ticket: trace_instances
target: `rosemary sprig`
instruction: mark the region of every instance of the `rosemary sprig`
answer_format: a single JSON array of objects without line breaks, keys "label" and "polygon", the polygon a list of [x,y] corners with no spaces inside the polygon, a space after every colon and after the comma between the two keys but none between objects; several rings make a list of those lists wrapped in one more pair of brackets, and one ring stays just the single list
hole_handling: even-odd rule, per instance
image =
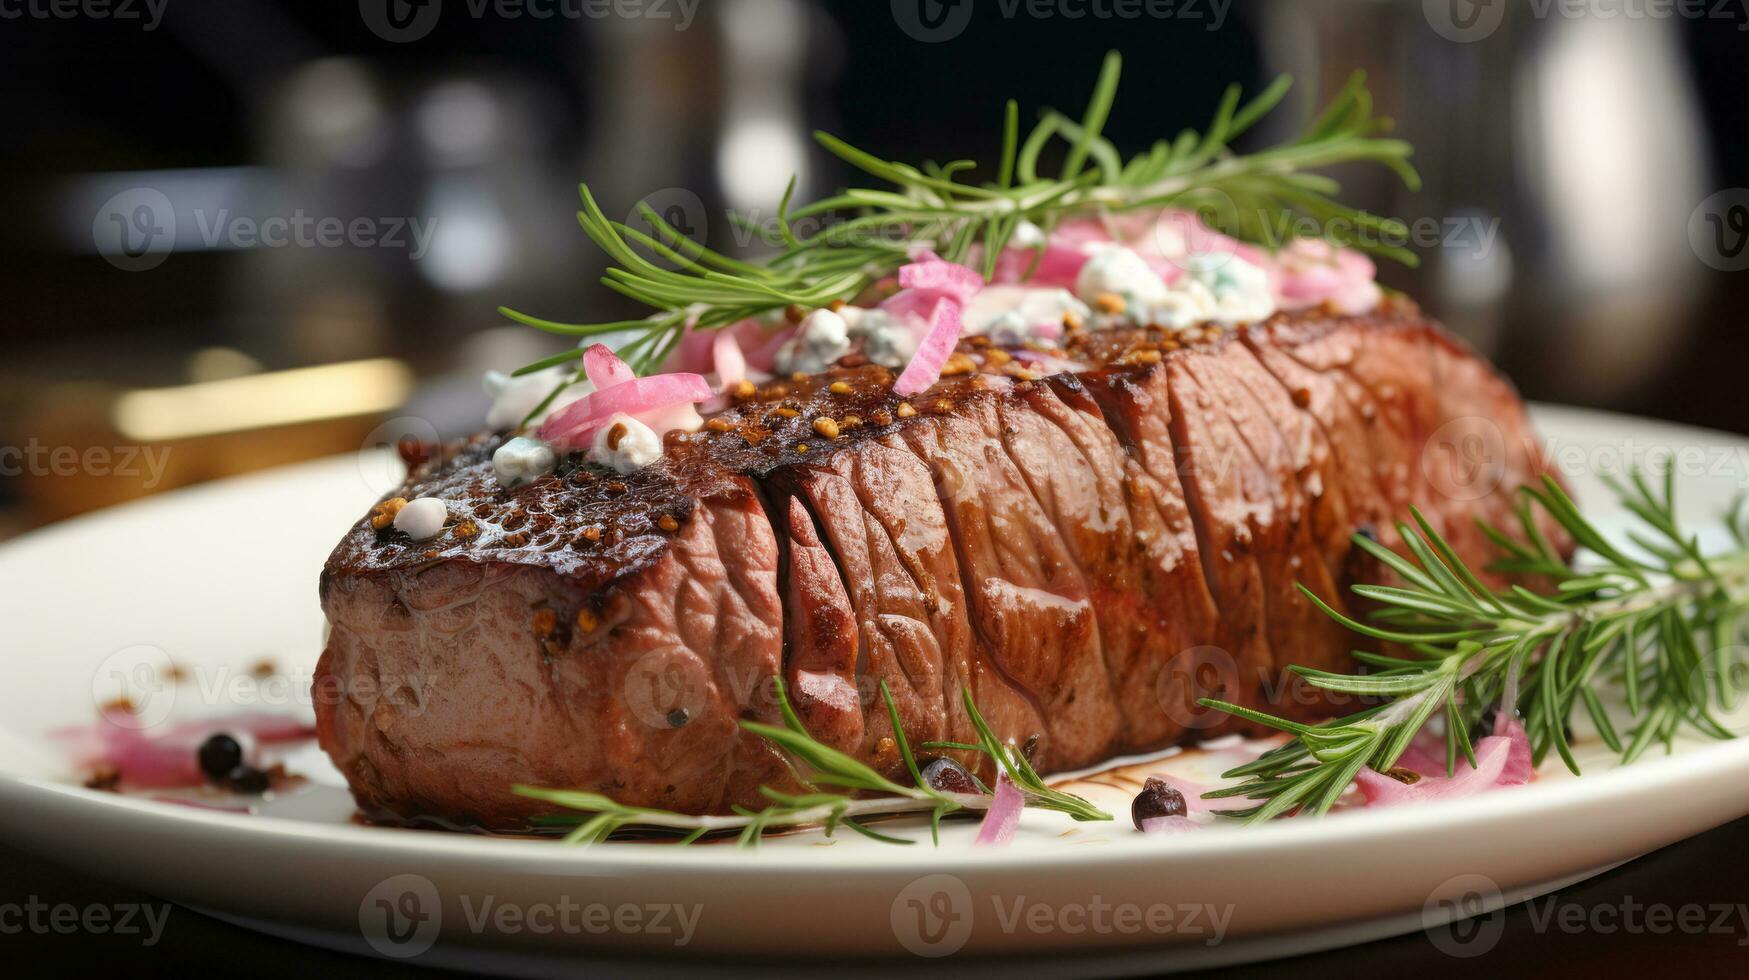
[{"label": "rosemary sprig", "polygon": [[[1261,822],[1290,812],[1323,813],[1346,791],[1362,767],[1388,771],[1430,719],[1443,716],[1448,774],[1461,756],[1474,765],[1473,741],[1492,707],[1521,713],[1537,764],[1554,751],[1575,774],[1579,771],[1568,737],[1568,720],[1582,704],[1606,744],[1630,763],[1656,743],[1668,745],[1683,726],[1716,738],[1735,737],[1711,712],[1735,705],[1735,644],[1749,600],[1749,521],[1738,506],[1727,519],[1739,550],[1707,557],[1676,522],[1670,473],[1657,489],[1637,471],[1628,482],[1607,481],[1622,505],[1644,525],[1628,535],[1634,550],[1617,547],[1589,522],[1555,480],[1521,490],[1517,511],[1522,540],[1482,526],[1506,556],[1495,568],[1550,578],[1555,587],[1545,595],[1517,586],[1505,591],[1489,591],[1419,513],[1399,531],[1411,555],[1405,558],[1361,535],[1354,542],[1398,574],[1402,586],[1356,585],[1354,593],[1382,604],[1372,623],[1350,620],[1305,588],[1301,590],[1331,616],[1358,633],[1402,646],[1406,657],[1354,652],[1373,672],[1352,676],[1294,667],[1315,688],[1383,701],[1346,718],[1310,726],[1213,699],[1201,703],[1291,734],[1290,742],[1224,775],[1244,781],[1205,796],[1254,800],[1255,806],[1227,813]],[[1551,518],[1591,554],[1582,567],[1569,566],[1536,526],[1538,512]],[[1621,684],[1633,727],[1618,733],[1597,692],[1604,681]]]},{"label": "rosemary sprig", "polygon": [[[673,831],[684,845],[712,833],[738,832],[738,844],[753,847],[765,832],[786,827],[821,826],[829,837],[840,826],[885,843],[910,844],[910,840],[881,834],[863,823],[864,818],[908,814],[929,814],[933,839],[939,844],[939,819],[957,811],[982,811],[990,806],[992,795],[942,792],[929,786],[923,778],[885,681],[880,688],[911,786],[895,783],[864,763],[811,737],[793,710],[781,678],[774,678],[783,727],[743,720],[740,727],[774,744],[799,766],[798,776],[809,792],[791,795],[765,786],[760,791],[772,803],[758,810],[736,805],[733,815],[704,816],[623,805],[601,794],[518,785],[512,789],[520,795],[583,812],[586,816],[555,815],[544,823],[573,827],[564,839],[572,844],[606,841],[617,832],[631,828]],[[1020,753],[999,742],[966,691],[963,702],[981,741],[977,744],[925,742],[925,748],[959,749],[988,755],[1017,784],[1028,806],[1064,811],[1078,820],[1112,820],[1112,816],[1080,798],[1047,786]],[[880,795],[860,796],[827,790],[823,787]]]},{"label": "rosemary sprig", "polygon": [[[1067,216],[1174,207],[1194,209],[1227,234],[1273,248],[1301,230],[1411,264],[1415,255],[1388,242],[1406,238],[1402,223],[1338,203],[1336,181],[1313,171],[1337,164],[1372,161],[1394,170],[1411,188],[1419,185],[1407,142],[1380,136],[1392,127],[1389,119],[1375,116],[1363,74],[1357,73],[1303,134],[1288,143],[1250,154],[1235,153],[1230,145],[1281,103],[1292,83],[1285,75],[1244,104],[1239,86],[1230,86],[1207,130],[1186,130],[1125,161],[1102,132],[1116,99],[1122,59],[1108,53],[1087,107],[1078,119],[1046,110],[1025,140],[1020,138],[1018,104],[1006,103],[1003,144],[994,180],[971,184],[955,178],[978,167],[972,160],[920,167],[880,158],[827,133],[815,133],[820,146],[888,188],[854,188],[792,208],[793,179],[774,216],[780,251],[762,265],[740,261],[693,242],[644,203],[637,210],[648,231],[608,218],[584,184],[579,223],[613,262],[601,282],[656,311],[645,319],[589,324],[558,323],[503,308],[506,317],[542,330],[577,337],[632,333],[618,353],[642,374],[660,365],[688,330],[713,329],[796,305],[809,308],[852,298],[905,262],[909,249],[925,245],[952,261],[965,261],[979,245],[986,279],[1023,219],[1050,229]],[[1056,176],[1040,175],[1041,158],[1054,140],[1068,143]],[[568,362],[581,355],[573,349],[521,369],[525,373]],[[818,232],[801,234],[797,221],[841,216]]]}]

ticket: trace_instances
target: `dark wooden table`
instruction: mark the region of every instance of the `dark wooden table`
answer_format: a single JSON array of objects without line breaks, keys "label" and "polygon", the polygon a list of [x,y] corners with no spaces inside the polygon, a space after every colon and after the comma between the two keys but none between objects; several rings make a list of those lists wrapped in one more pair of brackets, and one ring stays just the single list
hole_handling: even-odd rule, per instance
[{"label": "dark wooden table", "polygon": [[[1458,959],[1441,952],[1423,932],[1347,949],[1204,974],[1210,977],[1249,976],[1297,980],[1328,975],[1355,977],[1478,977],[1749,976],[1749,822],[1747,818],[1650,855],[1557,894],[1504,912],[1500,939],[1482,956]],[[22,917],[6,908],[26,904],[117,907],[121,903],[157,903],[155,898],[64,869],[51,862],[0,845],[0,963],[52,965],[57,975],[82,976],[109,970],[121,976],[246,971],[255,978],[369,974],[414,976],[419,970],[407,964],[365,960],[260,935],[179,907],[171,907],[158,943],[144,948],[140,937],[100,933],[15,930]],[[1684,929],[1680,924],[1684,906],[1708,907],[1703,926]]]}]

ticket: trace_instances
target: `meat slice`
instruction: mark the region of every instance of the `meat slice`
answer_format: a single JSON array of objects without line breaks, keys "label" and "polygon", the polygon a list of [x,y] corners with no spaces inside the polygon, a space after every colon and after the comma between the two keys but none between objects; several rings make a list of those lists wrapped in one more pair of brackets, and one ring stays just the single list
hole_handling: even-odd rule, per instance
[{"label": "meat slice", "polygon": [[[1036,379],[1008,352],[974,337],[959,352],[973,367],[906,401],[893,397],[887,371],[867,365],[770,386],[728,408],[696,435],[671,435],[662,460],[624,478],[568,457],[556,473],[516,490],[497,485],[488,460],[500,437],[484,435],[416,468],[397,496],[444,498],[452,521],[440,537],[423,543],[360,520],[323,570],[322,600],[333,629],[317,673],[319,735],[367,813],[381,819],[515,830],[546,809],[509,791],[517,783],[591,790],[630,804],[704,813],[760,803],[759,787],[796,788],[786,761],[736,723],[778,718],[772,678],[782,676],[798,715],[815,737],[896,776],[902,766],[881,689],[888,689],[910,742],[975,740],[961,697],[968,690],[999,737],[1025,747],[1040,770],[1067,769],[1237,728],[1194,702],[1213,694],[1308,719],[1342,708],[1292,681],[1291,664],[1346,670],[1356,641],[1303,598],[1299,585],[1356,614],[1347,586],[1380,574],[1350,540],[1360,530],[1399,546],[1393,527],[1414,503],[1478,567],[1490,556],[1472,517],[1509,523],[1512,490],[1547,470],[1516,393],[1484,362],[1400,300],[1369,317],[1279,316],[1260,326],[1187,337],[1148,329],[1077,334],[1065,350],[1083,370]],[[814,431],[819,417],[835,419],[837,438]]]}]

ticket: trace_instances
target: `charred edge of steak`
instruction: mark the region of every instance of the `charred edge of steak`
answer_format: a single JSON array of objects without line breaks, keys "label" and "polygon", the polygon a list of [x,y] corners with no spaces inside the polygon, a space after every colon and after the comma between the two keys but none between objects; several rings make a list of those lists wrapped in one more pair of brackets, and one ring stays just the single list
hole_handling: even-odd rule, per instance
[{"label": "charred edge of steak", "polygon": [[[492,474],[490,459],[507,434],[485,433],[440,447],[403,448],[403,456],[416,464],[392,497],[436,496],[450,504],[451,524],[435,539],[418,543],[392,528],[373,530],[365,514],[336,547],[324,569],[323,578],[427,567],[435,562],[458,560],[540,566],[570,578],[581,592],[598,593],[660,559],[667,541],[702,501],[736,499],[747,493],[746,477],[761,486],[781,470],[822,465],[826,457],[902,432],[924,419],[963,412],[972,401],[1022,397],[1041,386],[1136,386],[1165,371],[1178,359],[1223,349],[1251,333],[1278,331],[1302,341],[1348,325],[1379,330],[1428,328],[1411,302],[1393,298],[1376,314],[1359,318],[1282,313],[1260,327],[1177,335],[1158,327],[1072,333],[1063,353],[1087,370],[1044,378],[1029,374],[1010,348],[996,347],[982,337],[967,338],[959,346],[965,373],[948,376],[927,392],[905,399],[892,394],[893,372],[873,364],[771,382],[712,417],[698,433],[669,433],[661,460],[626,476],[584,462],[581,451],[563,457],[556,471],[518,488],[503,488]],[[1459,342],[1437,331],[1438,340],[1462,349]],[[1113,418],[1114,431],[1124,439],[1123,427]]]}]

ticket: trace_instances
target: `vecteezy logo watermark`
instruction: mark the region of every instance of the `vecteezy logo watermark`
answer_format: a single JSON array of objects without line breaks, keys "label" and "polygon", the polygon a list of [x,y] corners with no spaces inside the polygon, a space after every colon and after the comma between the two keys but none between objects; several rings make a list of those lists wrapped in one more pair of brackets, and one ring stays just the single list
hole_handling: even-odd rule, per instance
[{"label": "vecteezy logo watermark", "polygon": [[0,0],[0,20],[36,19],[41,20],[71,20],[84,19],[139,23],[142,31],[150,32],[158,28],[169,0]]},{"label": "vecteezy logo watermark", "polygon": [[1203,699],[1234,699],[1247,689],[1242,685],[1238,663],[1228,650],[1215,646],[1203,645],[1189,648],[1174,655],[1155,677],[1155,697],[1169,719],[1186,729],[1197,731],[1216,725],[1229,717],[1225,712],[1203,706],[1199,702]]},{"label": "vecteezy logo watermark", "polygon": [[1749,188],[1732,188],[1717,192],[1706,199],[1691,214],[1688,225],[1688,239],[1692,249],[1701,260],[1716,270],[1734,272],[1749,268]]},{"label": "vecteezy logo watermark", "polygon": [[1465,416],[1445,422],[1428,439],[1419,458],[1422,474],[1437,492],[1449,499],[1461,501],[1477,500],[1495,491],[1505,479],[1508,459],[1504,434],[1500,426],[1492,420],[1481,416]]},{"label": "vecteezy logo watermark", "polygon": [[937,43],[958,37],[968,27],[973,11],[973,0],[891,0],[890,6],[895,22],[905,34],[916,40],[926,43]]},{"label": "vecteezy logo watermark", "polygon": [[424,876],[410,873],[393,876],[380,882],[366,893],[359,906],[358,919],[363,938],[378,954],[397,959],[410,958],[424,953],[434,945],[442,928],[442,909],[440,897],[434,884]]},{"label": "vecteezy logo watermark", "polygon": [[[565,894],[552,901],[525,903],[503,901],[493,895],[465,895],[456,896],[462,912],[462,926],[473,935],[557,934],[579,936],[618,934],[662,937],[678,948],[690,944],[702,919],[703,904],[580,902]],[[409,873],[387,878],[369,890],[359,904],[359,928],[366,942],[381,955],[402,959],[413,958],[429,950],[439,938],[445,918],[442,897],[433,882],[421,875]]]},{"label": "vecteezy logo watermark", "polygon": [[1508,0],[1423,0],[1423,12],[1430,26],[1444,38],[1461,44],[1481,40],[1493,34],[1503,21]]},{"label": "vecteezy logo watermark", "polygon": [[141,946],[154,947],[160,940],[171,909],[168,904],[153,905],[140,903],[98,904],[46,903],[33,893],[24,903],[0,903],[0,935],[35,934],[140,936]]},{"label": "vecteezy logo watermark", "polygon": [[135,644],[117,650],[106,657],[92,674],[92,702],[101,708],[120,703],[126,703],[132,710],[105,713],[105,720],[122,727],[141,730],[159,725],[169,718],[177,699],[176,668],[168,653],[159,647],[146,644]]},{"label": "vecteezy logo watermark", "polygon": [[[689,29],[697,13],[700,0],[465,0],[461,5],[466,16],[478,21],[489,17],[504,20],[605,20],[609,18],[670,23],[677,32]],[[380,38],[393,43],[409,43],[423,39],[435,28],[442,14],[441,0],[359,0],[360,15],[367,27]]]},{"label": "vecteezy logo watermark", "polygon": [[[708,212],[701,198],[691,190],[678,187],[667,187],[649,194],[627,215],[626,224],[653,237],[690,260],[690,255],[683,246],[677,247],[672,236],[678,234],[696,245],[703,246],[707,241],[709,225]],[[653,214],[665,228],[650,220],[647,214]]]},{"label": "vecteezy logo watermark", "polygon": [[[989,895],[994,927],[1004,934],[1063,935],[1170,935],[1200,937],[1208,947],[1222,942],[1235,910],[1232,905],[1218,907],[1207,903],[1149,903],[1111,902],[1096,893],[1084,899],[1040,901],[1025,895]],[[962,879],[950,874],[931,874],[913,880],[898,893],[890,908],[890,923],[895,937],[904,948],[919,956],[936,959],[963,949],[972,934],[976,917],[973,897]]]},{"label": "vecteezy logo watermark", "polygon": [[[1199,22],[1209,31],[1217,31],[1224,25],[1233,0],[983,0],[987,4],[993,3],[1001,19],[1058,20],[1076,22],[1087,20],[1111,21],[1172,20]],[[905,34],[920,42],[937,43],[952,40],[963,34],[971,20],[975,0],[891,0],[891,12],[896,23]]]},{"label": "vecteezy logo watermark", "polygon": [[173,205],[167,196],[155,188],[137,187],[120,192],[109,198],[99,210],[93,222],[93,239],[98,253],[114,266],[125,271],[145,271],[160,265],[168,256],[175,243],[177,220]]},{"label": "vecteezy logo watermark", "polygon": [[428,452],[436,452],[440,446],[440,434],[435,425],[425,418],[414,416],[401,416],[387,420],[373,428],[361,442],[357,462],[360,478],[372,493],[384,493],[398,486],[406,476],[408,457],[416,459]]},{"label": "vecteezy logo watermark", "polygon": [[427,36],[435,27],[442,14],[441,0],[359,0],[360,15],[367,28],[384,40],[394,43],[407,43],[417,41]]},{"label": "vecteezy logo watermark", "polygon": [[627,669],[623,681],[624,702],[633,715],[649,727],[659,729],[679,729],[700,716],[706,707],[712,685],[711,677],[696,655],[682,647],[664,647],[645,653]]},{"label": "vecteezy logo watermark", "polygon": [[1472,958],[1486,954],[1497,945],[1504,930],[1504,898],[1496,881],[1482,874],[1465,874],[1452,877],[1439,884],[1425,901],[1422,916],[1423,929],[1434,946],[1448,955],[1459,958]]},{"label": "vecteezy logo watermark", "polygon": [[900,891],[890,907],[890,923],[895,937],[906,950],[921,957],[936,958],[953,954],[963,947],[971,935],[974,922],[973,900],[969,890],[962,880],[951,874],[932,874],[915,879]]}]

